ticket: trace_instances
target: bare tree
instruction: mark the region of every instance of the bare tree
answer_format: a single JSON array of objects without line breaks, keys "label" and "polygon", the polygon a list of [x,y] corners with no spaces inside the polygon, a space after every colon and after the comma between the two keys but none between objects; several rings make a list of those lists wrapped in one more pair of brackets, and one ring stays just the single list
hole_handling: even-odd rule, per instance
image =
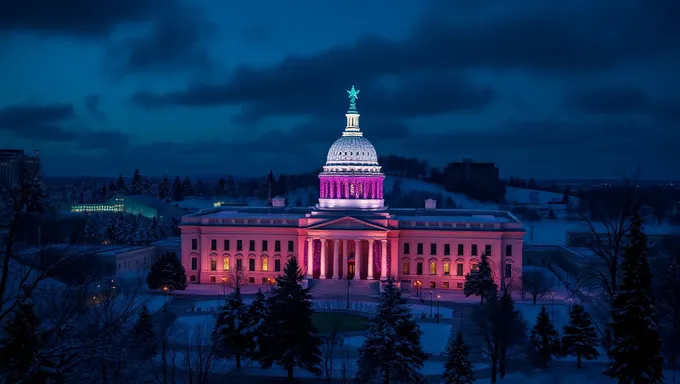
[{"label": "bare tree", "polygon": [[231,288],[236,292],[240,292],[241,287],[244,283],[246,278],[246,272],[242,265],[238,265],[230,270],[227,274],[225,285]]},{"label": "bare tree", "polygon": [[322,336],[323,343],[322,348],[322,356],[325,376],[329,384],[334,380],[334,362],[336,347],[340,342],[339,329],[340,331],[340,323],[337,317],[332,320],[330,332]]},{"label": "bare tree", "polygon": [[537,300],[546,296],[553,288],[553,282],[541,271],[536,269],[532,269],[524,272],[522,276],[522,289],[531,296],[534,304],[536,304]]},{"label": "bare tree", "polygon": [[511,292],[517,292],[521,294],[523,285],[522,282],[522,276],[523,272],[521,267],[518,267],[513,264],[511,268],[511,272],[510,277],[504,277],[503,282],[505,289]]},{"label": "bare tree", "polygon": [[218,358],[213,352],[210,335],[211,335],[211,329],[203,324],[200,324],[194,327],[193,331],[187,332],[186,341],[184,345],[184,354],[183,365],[185,372],[185,382],[189,384],[209,384],[211,375],[214,371]]}]

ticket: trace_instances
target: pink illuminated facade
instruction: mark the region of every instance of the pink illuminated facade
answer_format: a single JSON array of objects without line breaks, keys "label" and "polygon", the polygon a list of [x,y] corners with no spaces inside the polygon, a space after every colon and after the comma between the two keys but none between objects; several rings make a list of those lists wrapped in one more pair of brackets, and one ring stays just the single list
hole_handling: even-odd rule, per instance
[{"label": "pink illuminated facade", "polygon": [[288,258],[295,257],[310,279],[339,279],[382,280],[393,276],[405,290],[415,285],[423,288],[462,289],[465,275],[476,267],[482,253],[488,253],[496,276],[503,282],[510,278],[516,280],[521,272],[523,226],[511,213],[503,211],[480,211],[437,209],[435,200],[427,200],[423,209],[402,209],[385,207],[383,197],[383,178],[375,149],[359,129],[359,115],[355,107],[358,92],[353,89],[350,93],[351,106],[346,115],[347,125],[342,135],[329,149],[325,166],[319,176],[320,186],[319,203],[313,207],[286,207],[282,198],[275,198],[272,207],[224,207],[185,216],[182,220],[182,260],[190,283],[212,284],[224,282],[235,267],[245,269],[246,284],[266,284],[281,272]]}]

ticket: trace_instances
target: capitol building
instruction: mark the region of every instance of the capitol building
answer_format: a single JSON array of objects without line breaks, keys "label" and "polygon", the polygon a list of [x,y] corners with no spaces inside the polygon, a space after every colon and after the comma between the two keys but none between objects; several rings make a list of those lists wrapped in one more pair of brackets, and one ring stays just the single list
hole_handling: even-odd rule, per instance
[{"label": "capitol building", "polygon": [[464,275],[476,268],[483,253],[488,255],[496,278],[501,284],[521,272],[524,228],[519,220],[509,212],[450,209],[438,209],[434,200],[424,201],[421,209],[407,209],[384,206],[383,187],[385,176],[381,171],[376,150],[360,128],[356,102],[359,92],[353,86],[349,92],[350,106],[346,114],[346,126],[341,136],[330,147],[323,170],[319,175],[319,202],[313,207],[287,207],[284,198],[272,198],[272,207],[222,207],[184,216],[181,223],[181,256],[189,283],[218,284],[225,282],[236,268],[243,269],[245,284],[268,284],[281,273],[288,258],[296,257],[310,284],[345,290],[346,279],[354,280],[353,284],[370,286],[393,276],[404,291],[416,286],[423,288],[463,290]]}]

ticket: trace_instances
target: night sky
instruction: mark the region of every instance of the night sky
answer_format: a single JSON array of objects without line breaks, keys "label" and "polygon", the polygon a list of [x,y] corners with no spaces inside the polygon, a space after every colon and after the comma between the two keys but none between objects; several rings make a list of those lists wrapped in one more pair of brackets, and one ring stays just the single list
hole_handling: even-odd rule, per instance
[{"label": "night sky", "polygon": [[210,1],[138,0],[4,0],[0,6],[0,147],[40,149],[46,174],[54,176],[88,175],[101,176],[130,175],[137,166],[145,175],[238,175],[308,171],[324,164],[327,149],[344,129],[347,92],[353,84],[362,91],[357,102],[363,132],[380,153],[419,157],[436,166],[463,158],[497,162],[503,175],[541,178],[610,177],[633,172],[640,163],[643,178],[679,178],[680,170],[680,0],[573,0],[569,1],[475,0]]}]

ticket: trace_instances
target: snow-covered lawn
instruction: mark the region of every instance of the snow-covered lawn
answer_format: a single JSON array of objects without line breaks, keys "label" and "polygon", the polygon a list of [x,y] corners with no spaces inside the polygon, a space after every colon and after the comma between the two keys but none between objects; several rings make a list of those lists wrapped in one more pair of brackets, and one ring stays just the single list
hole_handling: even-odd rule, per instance
[{"label": "snow-covered lawn", "polygon": [[166,300],[162,295],[141,295],[139,299],[140,301],[140,305],[146,305],[150,313],[154,313],[163,308],[167,299],[168,303],[172,300],[172,296],[168,296]]},{"label": "snow-covered lawn", "polygon": [[183,344],[194,344],[198,341],[200,341],[201,345],[207,345],[210,339],[210,335],[214,327],[216,319],[211,315],[199,315],[195,316],[186,316],[178,317],[173,324],[171,329],[170,340],[172,343]]},{"label": "snow-covered lawn", "polygon": [[543,304],[545,305],[537,304],[536,305],[525,303],[517,303],[516,307],[522,315],[527,323],[529,330],[534,324],[542,306],[545,306],[547,312],[553,322],[556,329],[561,332],[563,328],[569,321],[569,306],[564,304]]},{"label": "snow-covered lawn", "polygon": [[[440,355],[445,352],[451,330],[451,324],[426,323],[420,322],[418,324],[423,333],[421,336],[421,343],[425,352],[435,355]],[[352,347],[359,348],[365,340],[365,336],[354,336],[345,338],[344,344]]]}]

